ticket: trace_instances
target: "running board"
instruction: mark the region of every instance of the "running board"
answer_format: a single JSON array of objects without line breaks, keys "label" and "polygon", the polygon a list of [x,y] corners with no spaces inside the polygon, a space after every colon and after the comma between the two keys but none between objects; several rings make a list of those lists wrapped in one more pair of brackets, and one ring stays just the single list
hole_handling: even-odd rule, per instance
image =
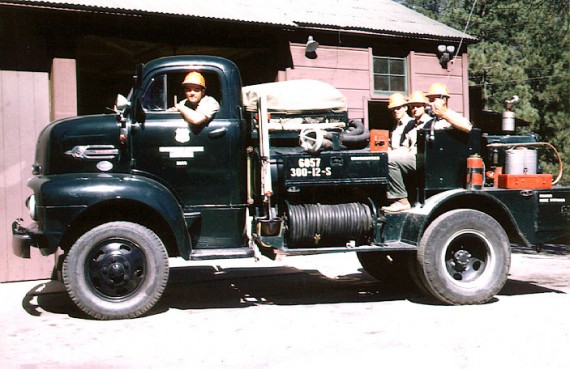
[{"label": "running board", "polygon": [[202,260],[221,259],[244,258],[254,257],[254,250],[248,247],[240,247],[238,248],[209,249],[195,249],[191,251],[190,258],[192,260]]},{"label": "running board", "polygon": [[312,255],[328,253],[351,252],[377,252],[400,251],[417,251],[417,246],[402,242],[392,242],[381,245],[367,245],[352,247],[331,247],[313,248],[279,249],[275,251],[278,254],[290,256],[301,255]]}]

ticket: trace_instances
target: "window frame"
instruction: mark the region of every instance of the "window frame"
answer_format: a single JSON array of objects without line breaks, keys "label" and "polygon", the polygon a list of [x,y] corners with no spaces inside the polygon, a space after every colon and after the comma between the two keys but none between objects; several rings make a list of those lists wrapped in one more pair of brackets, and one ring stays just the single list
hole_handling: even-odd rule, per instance
[{"label": "window frame", "polygon": [[[146,83],[146,88],[140,93],[140,100],[143,110],[148,114],[169,114],[174,113],[179,114],[175,108],[174,97],[176,97],[176,103],[178,103],[186,98],[181,82],[186,74],[191,71],[198,71],[205,76],[207,85],[213,83],[217,92],[213,96],[220,105],[220,109],[216,115],[218,117],[223,114],[224,107],[222,99],[222,86],[223,82],[221,76],[217,71],[206,68],[201,69],[193,68],[167,68],[169,69],[160,70],[153,74]],[[147,100],[147,96],[157,87],[162,87],[161,105],[164,107],[155,109],[149,108],[147,104],[155,100],[151,98]],[[211,96],[207,91],[206,95]],[[212,91],[212,87],[210,87],[209,91]]]},{"label": "window frame", "polygon": [[[372,76],[372,86],[373,96],[381,97],[382,96],[388,96],[396,92],[399,92],[407,96],[409,91],[409,73],[408,66],[409,62],[407,57],[400,57],[381,55],[372,55],[372,68],[371,72]],[[391,83],[389,79],[390,89],[384,90],[377,89],[376,82],[376,76],[403,77],[405,90],[397,90],[391,89]],[[388,69],[387,73],[383,73],[377,72],[375,70],[376,61],[382,59],[388,61]],[[396,60],[402,62],[402,66],[403,74],[395,73],[391,73],[390,66],[390,62]]]}]

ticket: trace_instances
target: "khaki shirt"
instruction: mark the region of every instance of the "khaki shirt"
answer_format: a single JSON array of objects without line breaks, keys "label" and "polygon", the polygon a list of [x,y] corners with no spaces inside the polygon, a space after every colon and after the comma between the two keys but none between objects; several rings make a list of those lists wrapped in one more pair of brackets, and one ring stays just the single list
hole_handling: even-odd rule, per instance
[{"label": "khaki shirt", "polygon": [[391,148],[396,149],[403,145],[407,144],[407,142],[405,139],[402,143],[402,136],[404,129],[408,123],[412,118],[408,115],[401,119],[397,122],[397,127],[392,131],[391,138]]},{"label": "khaki shirt", "polygon": [[[220,107],[219,103],[212,97],[206,95],[201,99],[196,108],[195,111],[200,113],[210,119],[219,111]],[[186,104],[189,100],[185,99],[180,102],[185,104],[183,105],[190,106]]]}]

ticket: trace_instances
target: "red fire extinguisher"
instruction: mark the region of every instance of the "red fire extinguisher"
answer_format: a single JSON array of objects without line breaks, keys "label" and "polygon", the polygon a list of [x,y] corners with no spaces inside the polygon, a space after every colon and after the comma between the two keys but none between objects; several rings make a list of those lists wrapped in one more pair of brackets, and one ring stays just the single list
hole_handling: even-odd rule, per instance
[{"label": "red fire extinguisher", "polygon": [[483,185],[484,177],[484,166],[483,159],[477,154],[473,154],[467,158],[467,167],[466,188],[475,190],[482,189]]}]

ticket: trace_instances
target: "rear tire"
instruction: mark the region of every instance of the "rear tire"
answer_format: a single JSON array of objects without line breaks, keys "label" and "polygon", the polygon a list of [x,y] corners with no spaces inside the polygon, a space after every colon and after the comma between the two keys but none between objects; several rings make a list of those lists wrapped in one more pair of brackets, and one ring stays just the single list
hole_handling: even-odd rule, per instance
[{"label": "rear tire", "polygon": [[480,304],[488,301],[502,289],[507,280],[511,260],[510,245],[507,235],[499,223],[487,214],[474,210],[458,209],[446,213],[437,218],[429,225],[421,239],[418,249],[417,258],[420,279],[427,290],[435,297],[444,303],[457,305],[470,304]]},{"label": "rear tire", "polygon": [[159,299],[167,284],[169,272],[167,251],[158,236],[148,228],[138,224],[126,222],[112,222],[95,227],[80,237],[70,249],[63,264],[63,280],[69,295],[75,304],[84,312],[97,319],[112,319],[135,318],[147,312]]}]

